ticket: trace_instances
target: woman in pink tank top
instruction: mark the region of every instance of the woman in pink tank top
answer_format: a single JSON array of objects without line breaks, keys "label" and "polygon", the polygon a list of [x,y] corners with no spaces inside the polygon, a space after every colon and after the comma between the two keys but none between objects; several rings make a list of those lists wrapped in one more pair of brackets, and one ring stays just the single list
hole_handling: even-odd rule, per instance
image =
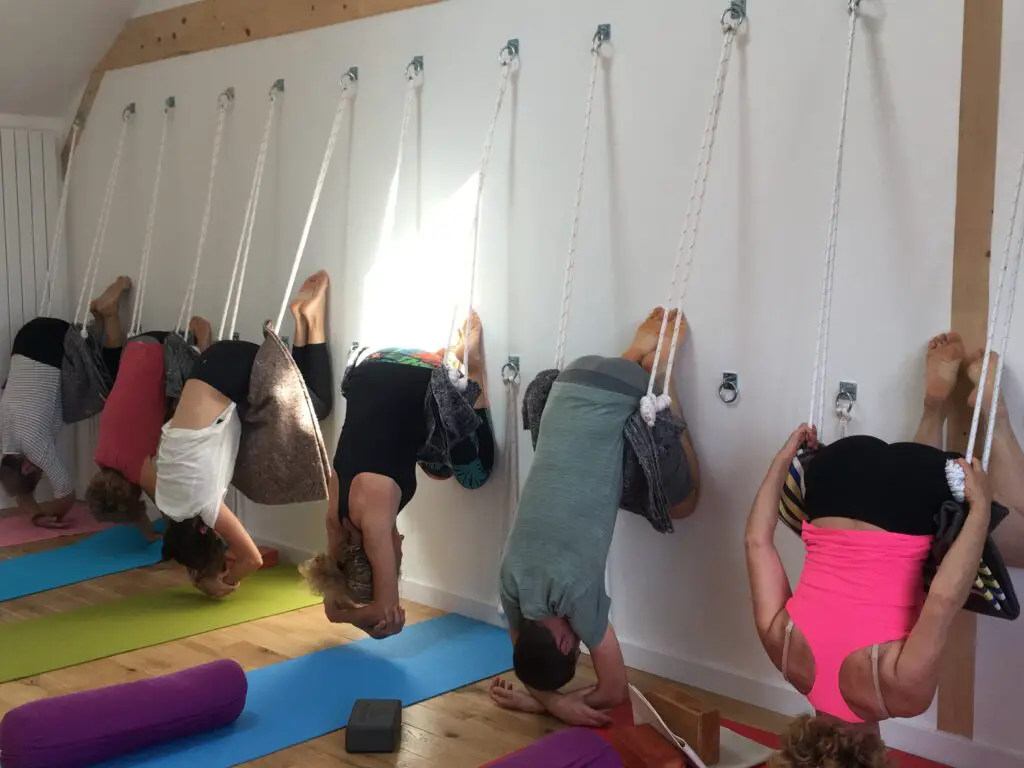
[{"label": "woman in pink tank top", "polygon": [[[805,473],[805,521],[801,535],[808,551],[799,584],[793,592],[774,542],[780,500],[791,462],[801,447],[818,448],[816,429],[801,425],[775,458],[754,501],[748,521],[745,545],[756,627],[766,652],[788,682],[807,697],[817,716],[800,721],[788,739],[791,757],[779,756],[779,765],[805,766],[791,755],[815,753],[823,760],[839,756],[819,754],[826,740],[838,745],[863,737],[882,756],[885,747],[877,737],[879,721],[892,717],[914,717],[928,710],[936,692],[940,660],[954,619],[970,593],[989,531],[992,499],[989,480],[978,463],[959,460],[966,474],[966,494],[969,510],[961,533],[945,556],[925,596],[923,567],[931,548],[935,513],[950,496],[943,471],[948,454],[941,450],[946,402],[959,376],[964,355],[959,336],[946,334],[933,339],[928,352],[925,412],[914,443],[890,444],[864,435],[845,438],[820,449]],[[1024,495],[996,473],[996,488],[1011,508],[1008,532],[1020,534]],[[996,441],[1004,476],[1009,478],[1007,446]],[[1017,472],[1024,476],[1024,454],[1014,440]],[[967,373],[977,386],[979,375],[976,355]],[[1007,565],[1016,565],[1016,549],[1007,542]],[[991,400],[991,382],[987,383],[985,401]]]}]

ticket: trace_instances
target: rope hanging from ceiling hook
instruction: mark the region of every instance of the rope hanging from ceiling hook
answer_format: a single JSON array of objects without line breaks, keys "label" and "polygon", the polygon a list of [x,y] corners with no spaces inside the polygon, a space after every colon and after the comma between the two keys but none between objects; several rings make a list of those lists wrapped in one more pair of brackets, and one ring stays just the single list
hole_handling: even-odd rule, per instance
[{"label": "rope hanging from ceiling hook", "polygon": [[585,108],[583,135],[573,210],[573,214],[561,301],[554,367],[560,370],[564,363],[568,320],[573,281],[587,157],[598,70],[604,45],[610,38],[610,27],[602,24],[594,35],[591,46],[591,63]]},{"label": "rope hanging from ceiling hook", "polygon": [[340,130],[344,116],[355,94],[358,77],[358,68],[352,67],[341,77],[341,92],[321,166],[296,253],[274,328],[275,334],[279,334],[297,274],[304,252]]},{"label": "rope hanging from ceiling hook", "polygon": [[55,225],[47,260],[47,273],[42,296],[39,303],[40,311],[40,316],[49,317],[52,310],[52,302],[54,286],[58,272],[57,265],[59,251],[64,234],[67,205],[72,175],[72,170],[82,124],[81,118],[77,118],[73,123],[69,146],[69,156]]},{"label": "rope hanging from ceiling hook", "polygon": [[[646,394],[641,401],[641,413],[646,423],[653,427],[659,412],[669,408],[671,401],[671,379],[683,314],[682,309],[691,272],[723,99],[735,38],[746,17],[743,5],[733,2],[721,17],[722,40],[719,61],[715,76],[711,101],[702,138],[683,227],[672,275],[669,303],[676,306],[676,317],[670,341],[666,337],[668,313],[663,315],[655,352],[655,364],[652,369]],[[663,348],[666,343],[670,345],[662,394],[654,395],[654,389]]]},{"label": "rope hanging from ceiling hook", "polygon": [[87,336],[88,304],[85,299],[87,291],[92,295],[95,285],[101,255],[104,247],[109,218],[123,153],[128,124],[135,115],[135,104],[131,103],[122,110],[122,123],[116,146],[115,155],[109,174],[97,228],[74,316],[73,321],[81,326],[83,338]]},{"label": "rope hanging from ceiling hook", "polygon": [[[278,94],[283,92],[284,80],[276,80],[269,92],[267,114],[257,155],[253,178],[248,199],[240,237],[224,307],[216,338],[223,340],[232,338],[234,334],[251,244],[259,198],[275,113],[275,107]],[[227,318],[234,293],[234,305],[230,327],[227,329]]]},{"label": "rope hanging from ceiling hook", "polygon": [[235,97],[234,88],[229,87],[218,96],[218,108],[206,198],[193,270],[175,328],[177,333],[184,333],[192,312],[198,275],[208,231],[212,208],[213,196],[216,174],[228,107],[233,103]]},{"label": "rope hanging from ceiling hook", "polygon": [[[492,116],[488,126],[477,175],[477,188],[472,227],[468,298],[464,335],[467,342],[464,346],[464,354],[462,364],[463,373],[468,377],[469,336],[470,324],[473,309],[474,293],[479,246],[479,233],[482,207],[484,184],[489,164],[497,122],[500,116],[504,100],[512,73],[519,60],[519,40],[509,40],[499,53],[499,60],[501,67],[498,91]],[[448,367],[453,344],[457,309],[457,303],[448,336],[448,343],[444,356],[444,365]],[[448,371],[452,382],[461,389],[466,388],[465,378],[449,366]]]},{"label": "rope hanging from ceiling hook", "polygon": [[834,270],[837,240],[849,98],[860,0],[849,0],[848,5],[849,20],[847,53],[841,101],[840,123],[837,144],[835,170],[825,251],[822,290],[816,336],[816,344],[808,425],[817,425],[819,432],[819,440],[824,441],[825,384],[827,376],[827,363]]},{"label": "rope hanging from ceiling hook", "polygon": [[128,335],[130,338],[141,333],[141,321],[148,276],[159,193],[170,115],[175,105],[174,97],[169,97],[165,103],[164,115],[162,123],[153,187],[140,266],[139,283],[136,289]]}]

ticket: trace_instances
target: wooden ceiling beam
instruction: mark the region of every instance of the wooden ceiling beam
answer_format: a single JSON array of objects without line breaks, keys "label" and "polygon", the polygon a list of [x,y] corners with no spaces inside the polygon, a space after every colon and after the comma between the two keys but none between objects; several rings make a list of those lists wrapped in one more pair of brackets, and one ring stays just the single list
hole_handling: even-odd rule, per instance
[{"label": "wooden ceiling beam", "polygon": [[[334,25],[359,19],[436,3],[444,0],[199,0],[191,3],[129,20],[91,75],[77,112],[78,119],[84,122],[88,117],[105,72],[220,48]],[[65,144],[63,158],[66,166],[69,136]]]}]

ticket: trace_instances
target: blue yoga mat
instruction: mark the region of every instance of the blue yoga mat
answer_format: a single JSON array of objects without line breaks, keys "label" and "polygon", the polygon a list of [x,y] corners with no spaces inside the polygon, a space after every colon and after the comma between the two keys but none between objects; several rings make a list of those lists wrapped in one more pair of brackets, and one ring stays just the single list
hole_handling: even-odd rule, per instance
[{"label": "blue yoga mat", "polygon": [[355,700],[362,698],[400,699],[406,707],[510,669],[513,650],[506,630],[456,615],[448,615],[407,627],[401,634],[378,642],[370,638],[248,672],[248,700],[243,714],[233,726],[192,738],[175,741],[102,764],[106,768],[149,766],[164,768],[226,768],[267,755],[345,727]]},{"label": "blue yoga mat", "polygon": [[150,543],[135,526],[118,526],[97,533],[89,538],[60,548],[0,561],[0,602],[50,590],[104,576],[158,563],[161,559],[161,541]]}]

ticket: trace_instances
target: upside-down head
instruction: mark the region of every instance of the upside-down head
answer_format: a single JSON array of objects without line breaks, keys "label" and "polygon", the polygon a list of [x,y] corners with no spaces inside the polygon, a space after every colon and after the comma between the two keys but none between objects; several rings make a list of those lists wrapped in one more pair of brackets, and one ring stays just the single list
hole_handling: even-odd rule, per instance
[{"label": "upside-down head", "polygon": [[782,738],[780,750],[770,759],[769,768],[892,768],[885,745],[877,734],[848,727],[833,720],[817,716],[805,715],[794,720]]},{"label": "upside-down head", "polygon": [[224,542],[216,532],[205,524],[200,518],[196,517],[180,522],[168,519],[163,539],[162,556],[163,561],[173,560],[186,567],[194,581],[222,573],[227,565],[226,554],[227,548]]},{"label": "upside-down head", "polygon": [[580,653],[580,640],[565,620],[539,621],[523,619],[518,628],[518,634],[513,653],[513,668],[524,685],[539,691],[556,691],[568,684],[574,677]]},{"label": "upside-down head", "polygon": [[111,468],[101,468],[91,481],[86,491],[85,500],[92,514],[98,521],[119,524],[136,523],[145,515],[145,504],[140,486],[130,481],[119,471]]}]

